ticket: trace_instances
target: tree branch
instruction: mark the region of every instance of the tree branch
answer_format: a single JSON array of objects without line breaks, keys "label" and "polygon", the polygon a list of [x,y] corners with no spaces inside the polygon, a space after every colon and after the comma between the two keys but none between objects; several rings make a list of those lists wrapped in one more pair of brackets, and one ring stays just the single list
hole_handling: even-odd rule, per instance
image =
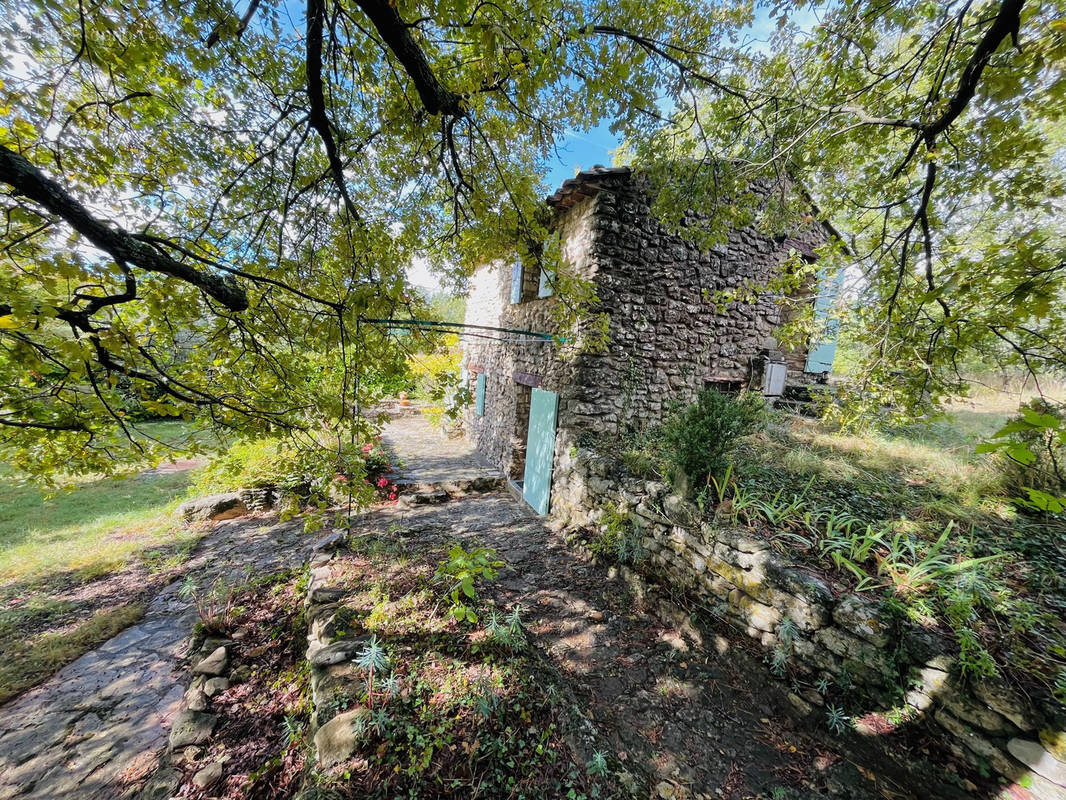
[{"label": "tree branch", "polygon": [[27,422],[12,420],[0,415],[0,425],[25,429],[35,429],[53,431],[76,431],[89,432],[89,428],[82,422],[60,423]]},{"label": "tree branch", "polygon": [[[387,46],[396,57],[414,84],[424,107],[431,115],[442,114],[457,117],[466,115],[462,102],[462,96],[444,87],[434,73],[422,49],[414,39],[407,24],[403,21],[394,5],[385,0],[356,0],[357,5],[371,21]],[[322,0],[309,0],[309,5]]]},{"label": "tree branch", "polygon": [[20,154],[0,144],[0,180],[54,214],[58,215],[96,247],[109,254],[117,263],[131,265],[149,272],[161,273],[181,280],[200,289],[230,311],[239,312],[249,308],[245,290],[232,278],[201,272],[186,264],[179,262],[139,241],[122,228],[110,226],[96,217],[56,182],[46,176],[35,166]]},{"label": "tree branch", "polygon": [[309,121],[322,140],[334,181],[341,194],[347,209],[354,219],[358,219],[359,215],[348,190],[338,149],[331,124],[326,111],[324,85],[322,74],[323,40],[323,31],[325,20],[325,9],[324,0],[307,0],[306,70],[307,80],[307,90],[310,106]]},{"label": "tree branch", "polygon": [[1014,45],[1018,47],[1018,37],[1020,25],[1020,14],[1026,0],[1003,0],[992,24],[987,30],[971,56],[963,72],[958,86],[947,107],[941,116],[922,127],[925,135],[935,137],[944,131],[960,116],[974,96],[984,69],[1004,39],[1010,36]]},{"label": "tree branch", "polygon": [[[251,0],[247,9],[239,21],[238,26],[235,32],[235,38],[239,40],[248,26],[252,18],[260,5],[261,0]],[[213,29],[206,39],[206,46],[210,48],[220,41],[221,37],[223,22],[220,21]]]}]

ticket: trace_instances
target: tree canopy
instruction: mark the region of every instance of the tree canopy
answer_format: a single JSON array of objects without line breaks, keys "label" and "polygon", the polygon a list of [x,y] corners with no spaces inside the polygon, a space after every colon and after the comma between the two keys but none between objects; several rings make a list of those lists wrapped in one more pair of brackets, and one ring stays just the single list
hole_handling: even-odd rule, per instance
[{"label": "tree canopy", "polygon": [[[44,475],[67,469],[112,471],[160,453],[163,446],[135,432],[130,398],[152,413],[196,417],[241,431],[307,431],[322,426],[359,435],[357,378],[362,365],[402,359],[394,341],[359,320],[417,311],[420,300],[404,284],[404,266],[423,256],[457,279],[477,264],[510,251],[541,259],[548,225],[543,168],[565,135],[611,120],[629,155],[661,186],[659,212],[672,223],[672,191],[715,209],[718,219],[787,228],[804,209],[743,203],[744,186],[757,177],[786,175],[803,186],[844,233],[847,263],[861,266],[866,303],[858,319],[869,363],[866,392],[919,406],[961,389],[954,367],[990,344],[1038,372],[1062,364],[1063,232],[1054,220],[1062,195],[1061,133],[1066,35],[1062,2],[966,2],[707,4],[691,0],[454,0],[422,2],[375,0],[239,1],[86,0],[73,4],[5,3],[0,104],[0,183],[7,268],[0,279],[0,441],[19,467]],[[767,46],[744,32],[757,14],[775,19],[778,29]],[[685,181],[665,181],[683,163]]]}]

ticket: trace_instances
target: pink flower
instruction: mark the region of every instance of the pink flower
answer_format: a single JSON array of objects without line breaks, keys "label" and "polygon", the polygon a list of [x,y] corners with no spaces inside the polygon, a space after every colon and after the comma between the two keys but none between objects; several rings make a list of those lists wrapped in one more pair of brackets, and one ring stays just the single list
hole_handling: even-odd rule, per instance
[{"label": "pink flower", "polygon": [[364,445],[361,452],[368,453],[373,449],[373,445],[369,443],[365,445]]},{"label": "pink flower", "polygon": [[378,488],[385,488],[388,484],[388,479],[383,476],[378,479],[377,484]]},{"label": "pink flower", "polygon": [[334,482],[341,483],[346,483],[348,479],[345,475],[339,473],[334,476]]}]

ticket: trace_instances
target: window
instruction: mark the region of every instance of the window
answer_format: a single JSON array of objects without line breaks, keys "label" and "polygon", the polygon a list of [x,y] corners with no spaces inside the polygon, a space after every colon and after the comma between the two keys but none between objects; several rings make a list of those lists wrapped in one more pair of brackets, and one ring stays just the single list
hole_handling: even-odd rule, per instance
[{"label": "window", "polygon": [[483,416],[485,412],[486,373],[477,373],[475,400],[475,413],[479,416]]},{"label": "window", "polygon": [[553,286],[554,276],[549,269],[542,268],[540,272],[540,279],[538,291],[538,298],[543,298],[550,297],[554,294]]}]

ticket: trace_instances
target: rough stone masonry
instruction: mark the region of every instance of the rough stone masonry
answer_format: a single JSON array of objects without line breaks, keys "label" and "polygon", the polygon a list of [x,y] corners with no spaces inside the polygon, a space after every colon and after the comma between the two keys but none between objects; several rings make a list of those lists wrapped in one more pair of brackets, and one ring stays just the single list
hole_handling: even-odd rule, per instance
[{"label": "rough stone masonry", "polygon": [[[479,373],[486,377],[484,415],[469,410],[466,428],[480,451],[512,478],[519,478],[524,455],[529,390],[536,386],[559,394],[556,453],[565,452],[586,431],[613,432],[624,426],[657,423],[672,401],[690,402],[705,384],[745,384],[752,378],[753,364],[761,353],[779,349],[775,334],[788,312],[778,297],[765,292],[752,302],[735,302],[722,309],[715,299],[719,292],[766,285],[795,251],[810,259],[831,233],[818,223],[772,237],[751,228],[731,230],[725,243],[703,251],[653,218],[648,183],[627,168],[598,168],[568,181],[548,201],[554,208],[563,261],[574,275],[592,282],[598,299],[595,311],[610,314],[607,346],[595,353],[587,348],[592,320],[582,321],[571,341],[559,345],[516,335],[501,341],[471,338],[465,345],[465,365],[473,383]],[[543,284],[538,270],[497,261],[478,270],[472,279],[467,305],[466,323],[558,334],[559,297],[541,297]],[[806,348],[784,353],[791,380],[811,382],[816,376],[804,374]],[[512,281],[517,278],[522,285],[512,293]]]}]

